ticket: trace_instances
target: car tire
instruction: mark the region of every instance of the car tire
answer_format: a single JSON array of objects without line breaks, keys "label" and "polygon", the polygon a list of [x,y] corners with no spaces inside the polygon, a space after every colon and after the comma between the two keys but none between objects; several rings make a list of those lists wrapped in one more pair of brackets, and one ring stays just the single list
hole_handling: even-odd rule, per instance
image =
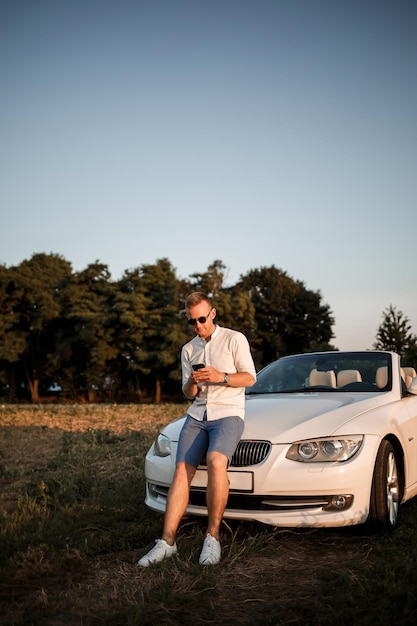
[{"label": "car tire", "polygon": [[370,502],[370,509],[368,521],[371,530],[375,532],[391,532],[396,527],[398,520],[399,507],[402,499],[402,473],[400,465],[398,461],[396,452],[392,444],[387,440],[383,440],[378,451],[375,464],[372,483]]}]

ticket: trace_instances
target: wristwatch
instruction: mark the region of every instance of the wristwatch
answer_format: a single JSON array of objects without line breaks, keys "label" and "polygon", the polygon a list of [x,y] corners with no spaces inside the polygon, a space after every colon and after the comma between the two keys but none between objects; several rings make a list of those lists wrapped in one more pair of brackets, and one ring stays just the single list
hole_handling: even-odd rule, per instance
[{"label": "wristwatch", "polygon": [[229,384],[230,378],[229,374],[227,373],[225,373],[224,378],[224,382],[225,384]]}]

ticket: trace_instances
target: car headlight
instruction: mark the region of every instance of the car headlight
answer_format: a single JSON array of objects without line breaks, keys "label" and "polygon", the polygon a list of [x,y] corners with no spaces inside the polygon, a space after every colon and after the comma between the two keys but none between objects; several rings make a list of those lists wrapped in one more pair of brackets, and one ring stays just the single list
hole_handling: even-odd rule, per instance
[{"label": "car headlight", "polygon": [[163,457],[169,456],[171,453],[171,442],[170,438],[161,433],[159,433],[154,442],[154,453],[156,456]]},{"label": "car headlight", "polygon": [[324,462],[345,461],[351,458],[360,449],[363,439],[363,435],[354,435],[345,437],[335,437],[312,439],[297,442],[292,444],[286,455],[288,459],[301,462]]}]

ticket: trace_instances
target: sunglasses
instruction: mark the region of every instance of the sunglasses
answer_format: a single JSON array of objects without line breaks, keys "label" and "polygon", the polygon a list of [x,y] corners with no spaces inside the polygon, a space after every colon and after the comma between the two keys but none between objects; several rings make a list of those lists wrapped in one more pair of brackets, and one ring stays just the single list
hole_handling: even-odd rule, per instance
[{"label": "sunglasses", "polygon": [[197,321],[201,324],[204,324],[207,320],[211,312],[213,307],[212,307],[206,316],[202,316],[197,318],[191,318],[187,319],[188,324],[192,325],[192,326],[196,325]]}]

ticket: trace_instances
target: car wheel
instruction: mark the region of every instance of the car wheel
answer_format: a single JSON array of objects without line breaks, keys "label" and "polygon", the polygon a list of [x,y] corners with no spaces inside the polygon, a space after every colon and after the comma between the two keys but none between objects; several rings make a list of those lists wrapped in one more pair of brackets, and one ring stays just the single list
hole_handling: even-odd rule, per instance
[{"label": "car wheel", "polygon": [[388,440],[383,440],[377,454],[372,483],[370,503],[370,509],[368,521],[372,530],[380,532],[383,531],[392,531],[397,524],[398,519],[399,507],[402,497],[401,490],[402,481],[400,468],[394,448]]}]

